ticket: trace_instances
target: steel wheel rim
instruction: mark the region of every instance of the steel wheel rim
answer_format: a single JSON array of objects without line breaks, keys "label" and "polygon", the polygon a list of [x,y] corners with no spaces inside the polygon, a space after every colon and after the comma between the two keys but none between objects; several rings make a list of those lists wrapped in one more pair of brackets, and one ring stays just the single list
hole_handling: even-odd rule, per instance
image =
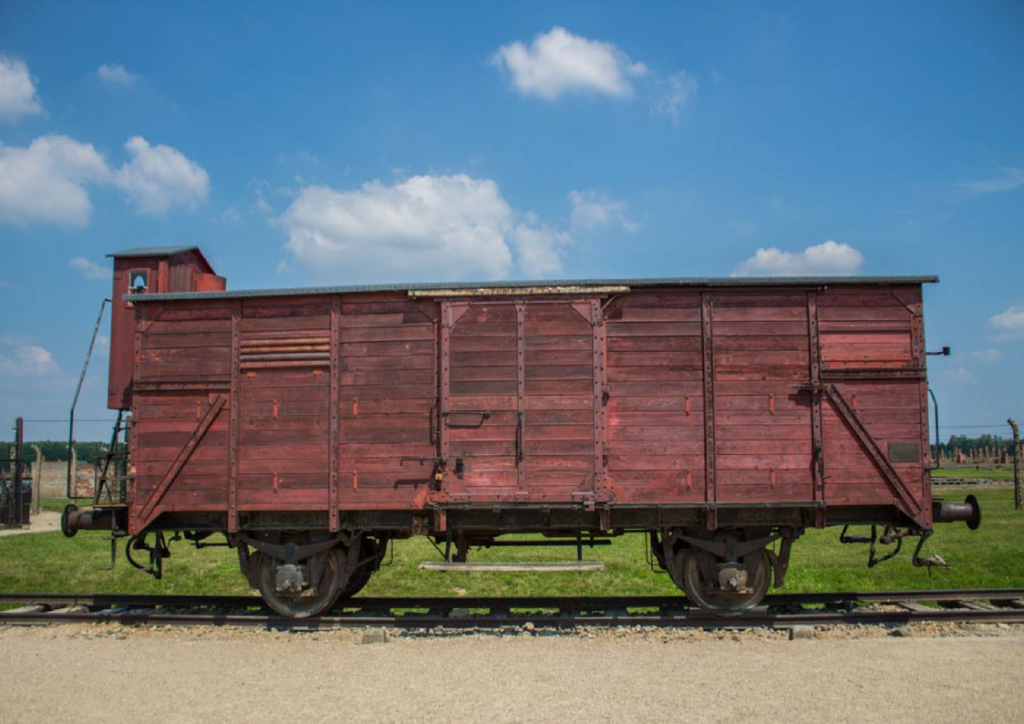
[{"label": "steel wheel rim", "polygon": [[750,584],[751,592],[747,594],[729,594],[715,590],[704,581],[698,556],[703,553],[690,551],[686,554],[683,566],[683,588],[690,600],[702,608],[723,612],[734,612],[738,613],[756,606],[766,595],[770,582],[771,567],[767,556],[763,550],[757,554],[758,558]]},{"label": "steel wheel rim", "polygon": [[341,576],[344,566],[343,554],[336,549],[329,552],[315,596],[286,596],[276,591],[273,572],[276,561],[268,556],[261,555],[257,564],[259,568],[258,574],[259,590],[263,599],[274,612],[292,618],[305,618],[317,615],[329,609],[342,593]]}]

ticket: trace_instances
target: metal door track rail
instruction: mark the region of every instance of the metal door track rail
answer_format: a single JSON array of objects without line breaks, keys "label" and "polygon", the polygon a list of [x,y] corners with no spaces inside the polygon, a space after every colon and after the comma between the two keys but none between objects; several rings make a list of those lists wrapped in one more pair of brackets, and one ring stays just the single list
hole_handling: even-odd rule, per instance
[{"label": "metal door track rail", "polygon": [[419,569],[433,571],[495,572],[588,572],[601,571],[605,569],[604,563],[598,562],[516,562],[494,563],[466,562],[424,562],[419,564]]}]

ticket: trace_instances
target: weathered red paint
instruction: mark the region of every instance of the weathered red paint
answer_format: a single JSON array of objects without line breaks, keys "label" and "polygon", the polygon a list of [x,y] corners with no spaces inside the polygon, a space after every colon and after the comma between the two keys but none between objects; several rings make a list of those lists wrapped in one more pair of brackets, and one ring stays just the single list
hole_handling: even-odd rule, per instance
[{"label": "weathered red paint", "polygon": [[[611,296],[561,295],[414,299],[400,292],[146,301],[117,307],[112,356],[111,401],[131,406],[134,421],[131,531],[138,532],[163,511],[226,512],[229,530],[238,530],[239,512],[261,510],[327,511],[331,528],[337,530],[339,511],[443,509],[447,504],[690,505],[706,510],[705,524],[714,528],[719,507],[752,503],[793,505],[818,510],[818,524],[826,524],[830,511],[849,505],[896,506],[920,525],[930,525],[925,365],[920,285],[853,285],[789,290],[752,284],[748,287],[647,289]],[[890,442],[919,444],[920,462],[891,464],[885,457]],[[145,260],[162,277],[178,278],[195,257]],[[181,454],[222,394],[227,400],[225,413],[212,418],[189,456]],[[438,467],[444,475],[439,491],[430,488]],[[145,262],[133,257],[118,272]]]},{"label": "weathered red paint", "polygon": [[132,255],[126,256],[114,255],[111,336],[108,395],[108,408],[113,409],[129,409],[132,402],[131,398],[134,364],[134,352],[131,343],[135,328],[134,306],[126,296],[129,292],[131,271],[141,271],[147,273],[148,283],[146,291],[150,293],[169,292],[214,291],[226,289],[226,280],[215,273],[197,248],[173,254],[157,254],[146,256]]}]

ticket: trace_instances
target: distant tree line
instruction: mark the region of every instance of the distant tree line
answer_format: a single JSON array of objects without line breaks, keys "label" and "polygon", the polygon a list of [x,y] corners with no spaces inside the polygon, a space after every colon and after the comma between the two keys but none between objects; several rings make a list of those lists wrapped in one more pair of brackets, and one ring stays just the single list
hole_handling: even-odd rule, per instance
[{"label": "distant tree line", "polygon": [[1012,456],[1012,438],[1005,438],[999,435],[985,434],[975,437],[970,437],[963,435],[951,435],[947,443],[942,443],[940,447],[944,456],[949,457],[957,449],[969,456],[982,453],[985,449],[996,455],[1004,451]]},{"label": "distant tree line", "polygon": [[[46,461],[67,461],[69,457],[67,441],[55,441],[48,440],[40,441],[26,442],[24,446],[24,454],[27,460],[35,461],[35,452],[32,446],[38,446]],[[79,462],[94,462],[105,454],[107,447],[106,443],[96,442],[75,442],[76,457]],[[8,458],[13,448],[13,441],[0,442],[0,458]]]}]

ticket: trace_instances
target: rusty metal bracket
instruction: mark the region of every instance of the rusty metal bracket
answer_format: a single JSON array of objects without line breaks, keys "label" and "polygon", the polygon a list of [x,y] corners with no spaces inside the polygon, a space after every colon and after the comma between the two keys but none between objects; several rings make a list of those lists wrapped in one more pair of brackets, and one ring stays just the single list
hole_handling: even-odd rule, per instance
[{"label": "rusty metal bracket", "polygon": [[685,542],[693,548],[703,550],[725,560],[734,560],[745,556],[758,550],[763,549],[775,541],[781,538],[781,534],[774,534],[770,536],[741,542],[733,541],[717,541],[707,540],[685,535],[680,533],[675,533],[672,537],[676,540]]},{"label": "rusty metal bracket", "polygon": [[897,294],[895,290],[891,290],[890,293],[893,298],[897,301],[914,317],[922,317],[922,312],[920,308],[921,304],[916,302],[910,303],[907,302]]},{"label": "rusty metal bracket", "polygon": [[231,357],[230,380],[230,401],[228,435],[227,523],[228,532],[238,531],[238,513],[237,508],[240,447],[241,376],[241,320],[243,307],[241,299],[235,299],[232,305],[231,318]]},{"label": "rusty metal bracket", "polygon": [[332,549],[342,544],[342,540],[337,537],[311,544],[296,544],[292,543],[280,544],[274,544],[252,538],[243,534],[238,536],[238,540],[271,557],[291,563],[295,563],[299,561]]},{"label": "rusty metal bracket", "polygon": [[[487,410],[460,410],[444,412],[443,416],[447,421],[446,425],[450,428],[469,429],[475,429],[483,426],[484,422],[491,417],[491,411]],[[476,424],[451,422],[451,418],[458,415],[471,415],[478,416],[479,420]]]},{"label": "rusty metal bracket", "polygon": [[[340,429],[340,406],[341,402],[340,385],[342,370],[342,361],[340,356],[341,344],[341,296],[336,296],[332,299],[330,313],[330,366],[329,403],[328,498],[328,520],[329,530],[333,533],[340,529],[339,501]],[[353,491],[357,490],[356,474],[353,470]]]},{"label": "rusty metal bracket", "polygon": [[517,485],[520,491],[526,491],[528,483],[526,475],[525,454],[525,417],[526,413],[525,352],[526,343],[525,334],[526,301],[515,301],[517,332],[516,336],[517,346],[517,421],[515,445],[515,462],[517,474]]}]

